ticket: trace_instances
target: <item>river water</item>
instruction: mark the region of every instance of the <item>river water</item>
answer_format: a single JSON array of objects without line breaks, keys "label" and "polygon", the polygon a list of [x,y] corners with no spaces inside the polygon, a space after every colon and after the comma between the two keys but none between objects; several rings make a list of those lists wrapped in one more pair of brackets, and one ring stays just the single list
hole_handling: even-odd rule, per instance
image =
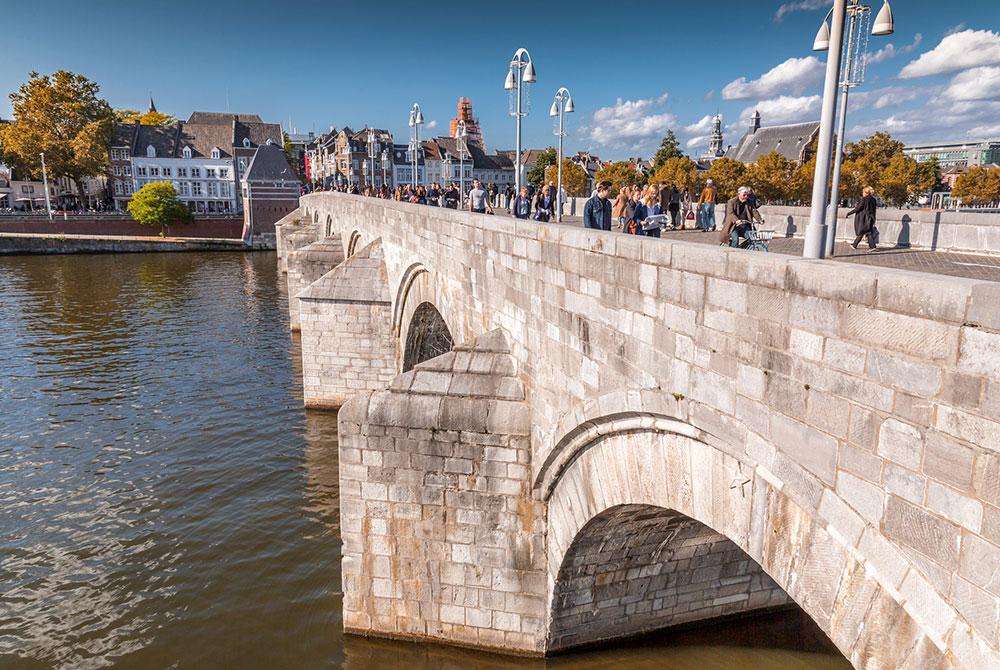
[{"label": "river water", "polygon": [[430,645],[361,639],[341,633],[336,415],[303,411],[295,341],[288,332],[286,303],[273,254],[191,254],[0,257],[0,668],[318,668],[434,670],[483,669],[658,668],[710,670],[717,668],[833,669],[849,667],[842,657],[829,654],[821,636],[797,611],[648,639],[618,647],[542,660],[512,659]]}]

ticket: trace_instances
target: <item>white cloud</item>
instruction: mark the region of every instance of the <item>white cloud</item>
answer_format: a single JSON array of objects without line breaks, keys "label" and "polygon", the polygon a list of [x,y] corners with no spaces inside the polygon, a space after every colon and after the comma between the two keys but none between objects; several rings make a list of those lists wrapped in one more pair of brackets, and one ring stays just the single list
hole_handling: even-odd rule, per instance
[{"label": "white cloud", "polygon": [[1000,64],[1000,34],[987,30],[965,30],[945,36],[933,50],[924,53],[901,70],[899,77],[905,79],[943,74],[965,70],[975,67]]},{"label": "white cloud", "polygon": [[683,132],[686,134],[694,134],[705,135],[709,134],[712,129],[715,116],[713,115],[706,115],[696,122],[683,128]]},{"label": "white cloud", "polygon": [[897,49],[893,43],[888,44],[868,57],[868,64],[876,64],[888,60],[897,56],[909,54],[919,47],[922,41],[922,33],[916,33],[912,43],[903,47]]},{"label": "white cloud", "polygon": [[426,128],[429,129],[433,129],[437,127],[438,125],[438,121],[436,120],[432,120],[426,124]]},{"label": "white cloud", "polygon": [[882,88],[852,93],[849,99],[849,112],[867,108],[880,109],[896,106],[924,98],[928,98],[935,94],[940,89],[932,87],[909,87],[892,86]]},{"label": "white cloud", "polygon": [[594,112],[589,132],[589,138],[598,144],[620,147],[639,147],[644,141],[663,136],[667,130],[677,125],[677,117],[667,112],[656,112],[656,108],[666,102],[668,94],[664,93],[660,97],[635,100],[624,100],[619,97],[614,105],[601,108]]},{"label": "white cloud", "polygon": [[806,121],[813,121],[819,118],[822,96],[816,95],[799,97],[781,96],[777,98],[759,101],[756,105],[745,108],[740,115],[740,121],[745,125],[749,121],[755,110],[760,112],[762,126],[771,126]]},{"label": "white cloud", "polygon": [[961,72],[953,78],[942,95],[949,99],[959,101],[986,100],[1000,100],[1000,67],[978,67]]},{"label": "white cloud", "polygon": [[1000,136],[1000,123],[996,123],[991,125],[983,125],[972,128],[968,134],[970,137],[985,138]]},{"label": "white cloud", "polygon": [[711,136],[705,135],[703,136],[697,136],[690,139],[685,143],[685,147],[688,149],[694,148],[700,146],[707,146]]},{"label": "white cloud", "polygon": [[748,99],[756,97],[767,97],[789,93],[798,95],[811,85],[823,80],[826,65],[813,56],[802,58],[790,58],[771,69],[756,80],[748,81],[745,77],[741,77],[727,84],[722,91],[722,99]]},{"label": "white cloud", "polygon": [[856,125],[848,132],[848,139],[863,137],[880,130],[889,132],[898,139],[911,142],[951,141],[967,139],[981,139],[1000,130],[996,120],[1000,117],[1000,101],[953,102],[939,96],[928,101],[926,105],[894,114],[888,117],[871,119]]},{"label": "white cloud", "polygon": [[951,35],[963,31],[966,27],[966,23],[963,21],[951,27],[945,31],[944,36]]},{"label": "white cloud", "polygon": [[774,22],[781,22],[787,14],[798,11],[804,11],[820,9],[827,7],[832,4],[830,0],[801,0],[794,2],[788,2],[781,5],[776,12],[774,16]]}]

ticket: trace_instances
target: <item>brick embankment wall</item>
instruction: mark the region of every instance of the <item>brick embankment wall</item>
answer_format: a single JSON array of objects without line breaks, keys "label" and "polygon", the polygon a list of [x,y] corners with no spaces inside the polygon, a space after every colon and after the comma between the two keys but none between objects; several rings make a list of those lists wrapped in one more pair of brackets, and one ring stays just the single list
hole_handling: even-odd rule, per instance
[{"label": "brick embankment wall", "polygon": [[[158,228],[142,225],[130,217],[120,216],[71,216],[65,219],[57,217],[51,222],[41,216],[29,217],[0,217],[0,233],[105,236],[132,236],[145,237],[156,236],[160,232]],[[242,217],[236,215],[229,217],[196,218],[193,223],[165,227],[164,234],[168,237],[233,239],[242,239],[244,221]]]},{"label": "brick embankment wall", "polygon": [[245,251],[246,247],[241,240],[211,239],[189,240],[171,239],[114,237],[75,237],[34,235],[16,236],[0,233],[0,255],[63,254],[126,253],[189,251]]}]

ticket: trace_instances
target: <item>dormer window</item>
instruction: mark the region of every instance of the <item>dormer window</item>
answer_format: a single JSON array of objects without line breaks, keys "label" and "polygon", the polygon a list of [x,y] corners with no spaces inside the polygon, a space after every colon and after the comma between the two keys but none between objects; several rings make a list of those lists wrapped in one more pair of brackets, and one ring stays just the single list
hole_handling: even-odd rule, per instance
[{"label": "dormer window", "polygon": [[243,146],[246,148],[250,148],[251,144],[249,138],[244,138],[243,141]]},{"label": "dormer window", "polygon": [[147,157],[151,158],[155,158],[156,156],[156,150],[154,146],[152,145],[148,145],[146,151],[146,153]]},{"label": "dormer window", "polygon": [[189,159],[192,157],[192,153],[190,147],[185,146],[182,152],[183,158]]},{"label": "dormer window", "polygon": [[219,159],[221,154],[219,148],[215,147],[211,150],[211,158],[216,160]]}]

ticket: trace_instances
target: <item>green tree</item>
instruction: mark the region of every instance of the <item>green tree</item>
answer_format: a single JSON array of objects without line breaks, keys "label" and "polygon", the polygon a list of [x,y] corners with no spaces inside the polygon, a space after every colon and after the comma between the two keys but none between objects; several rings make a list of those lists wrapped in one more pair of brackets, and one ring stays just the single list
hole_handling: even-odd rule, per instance
[{"label": "green tree", "polygon": [[693,191],[699,183],[697,165],[690,159],[686,157],[671,157],[650,177],[649,182],[668,186],[672,184],[681,190],[687,188]]},{"label": "green tree", "polygon": [[171,182],[161,181],[147,184],[134,194],[127,207],[129,212],[135,220],[144,225],[157,226],[161,227],[161,233],[166,226],[178,223],[190,223],[193,219],[190,209],[177,198],[177,194]]},{"label": "green tree", "polygon": [[684,156],[678,139],[672,130],[668,130],[666,135],[662,140],[659,148],[655,154],[652,163],[652,172],[655,173],[671,158],[680,158]]},{"label": "green tree", "polygon": [[[577,197],[589,195],[587,191],[588,183],[588,176],[586,171],[582,168],[568,159],[563,159],[563,186],[569,197]],[[551,182],[558,184],[558,169],[557,165],[552,165],[547,168],[544,178],[545,183]]]},{"label": "green tree", "polygon": [[608,181],[612,183],[611,192],[611,196],[615,197],[620,189],[625,186],[642,185],[646,184],[646,176],[632,167],[628,161],[619,161],[607,165],[597,172],[595,176],[595,182]]},{"label": "green tree", "polygon": [[708,172],[707,177],[712,179],[717,190],[720,201],[725,201],[735,196],[738,188],[746,183],[747,173],[747,166],[741,162],[733,159],[723,157],[712,162]]},{"label": "green tree", "polygon": [[49,76],[32,72],[27,82],[10,95],[14,118],[13,122],[0,127],[0,143],[6,155],[11,156],[16,167],[26,168],[37,164],[40,152],[45,154],[46,165],[50,178],[66,177],[74,180],[79,191],[79,198],[84,199],[82,178],[104,174],[108,162],[107,149],[113,122],[113,113],[107,102],[98,97],[99,86],[82,75],[60,70]]},{"label": "green tree", "polygon": [[541,187],[545,178],[545,172],[548,167],[557,164],[558,160],[558,155],[555,148],[550,147],[542,151],[539,155],[535,164],[527,173],[527,181],[536,187],[536,189]]},{"label": "green tree", "polygon": [[758,158],[756,162],[749,166],[747,178],[756,195],[766,202],[791,200],[794,195],[792,185],[792,181],[795,164],[777,152],[773,151]]}]

